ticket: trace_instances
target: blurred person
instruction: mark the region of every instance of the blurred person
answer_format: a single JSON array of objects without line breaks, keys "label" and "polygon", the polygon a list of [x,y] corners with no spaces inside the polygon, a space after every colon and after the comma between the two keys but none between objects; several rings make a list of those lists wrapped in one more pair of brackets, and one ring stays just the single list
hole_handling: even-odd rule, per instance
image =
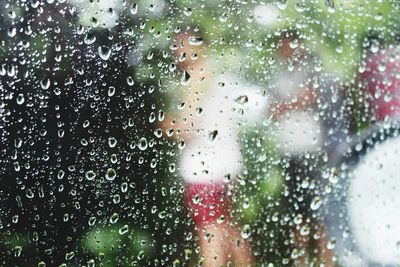
[{"label": "blurred person", "polygon": [[267,102],[259,88],[247,85],[240,81],[236,75],[219,71],[219,66],[210,59],[202,58],[207,48],[199,43],[201,39],[190,33],[178,35],[176,50],[178,57],[178,66],[182,72],[182,85],[178,97],[174,96],[184,107],[175,118],[170,117],[163,122],[162,128],[168,130],[172,129],[186,144],[179,158],[178,168],[186,186],[186,202],[197,229],[204,266],[221,266],[230,262],[237,266],[252,266],[254,262],[249,243],[242,236],[236,221],[230,215],[229,210],[232,204],[229,198],[229,189],[237,176],[242,170],[243,161],[238,131],[239,124],[256,123],[265,115]]},{"label": "blurred person", "polygon": [[336,244],[334,249],[338,259],[338,264],[359,267],[363,266],[386,267],[399,266],[400,260],[399,239],[400,241],[399,212],[400,204],[397,172],[399,168],[398,153],[400,149],[400,142],[398,136],[400,124],[399,118],[400,104],[399,98],[400,90],[399,76],[400,66],[400,47],[391,46],[374,52],[365,53],[363,60],[359,67],[358,88],[356,96],[360,101],[362,112],[362,122],[368,122],[367,128],[361,130],[337,146],[335,154],[331,158],[329,164],[334,172],[329,175],[333,182],[332,191],[329,195],[325,207],[326,212],[325,219],[330,237],[334,240]]},{"label": "blurred person", "polygon": [[334,164],[344,163],[347,168],[340,168],[341,178],[335,188],[332,198],[328,204],[329,213],[327,217],[327,222],[332,237],[336,238],[336,252],[339,258],[339,263],[351,266],[363,266],[390,267],[398,266],[400,262],[399,242],[400,238],[400,227],[398,223],[400,216],[399,182],[397,174],[399,167],[399,161],[400,141],[398,137],[400,112],[400,47],[390,47],[366,55],[364,62],[360,65],[359,87],[362,91],[364,98],[363,105],[368,108],[371,123],[368,128],[355,135],[350,143],[346,143],[339,147]]},{"label": "blurred person", "polygon": [[323,199],[324,182],[321,178],[321,167],[325,165],[327,160],[334,152],[337,145],[345,140],[349,126],[348,114],[345,108],[344,87],[340,79],[324,70],[322,66],[318,64],[318,59],[305,51],[297,37],[288,32],[280,41],[280,46],[278,54],[282,67],[272,76],[270,92],[272,97],[269,113],[276,125],[276,139],[277,145],[283,155],[282,162],[285,168],[287,184],[287,199],[288,211],[299,223],[293,226],[295,243],[293,255],[297,255],[294,263],[298,266],[306,266],[312,254],[325,266],[332,266],[332,251],[327,248],[328,241],[326,230],[319,212],[312,208],[313,202],[317,199]]}]

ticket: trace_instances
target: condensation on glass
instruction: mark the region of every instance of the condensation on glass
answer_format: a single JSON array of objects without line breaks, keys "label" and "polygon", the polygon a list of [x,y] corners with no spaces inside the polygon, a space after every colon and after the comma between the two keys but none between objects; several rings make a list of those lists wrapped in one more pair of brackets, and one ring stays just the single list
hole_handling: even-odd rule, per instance
[{"label": "condensation on glass", "polygon": [[0,266],[9,266],[385,266],[400,266],[400,180],[398,176],[400,151],[400,4],[394,0],[228,1],[150,0],[3,0],[0,7]]}]

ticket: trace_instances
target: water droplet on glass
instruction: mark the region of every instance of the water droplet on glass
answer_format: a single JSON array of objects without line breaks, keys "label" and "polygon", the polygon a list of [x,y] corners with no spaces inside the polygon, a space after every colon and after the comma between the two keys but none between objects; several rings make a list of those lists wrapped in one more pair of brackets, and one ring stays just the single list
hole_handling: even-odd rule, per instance
[{"label": "water droplet on glass", "polygon": [[143,151],[147,149],[148,144],[146,138],[144,138],[144,137],[140,139],[138,144],[138,148]]},{"label": "water droplet on glass", "polygon": [[212,142],[215,140],[218,134],[218,130],[212,130],[214,131],[210,131],[209,134],[209,141]]},{"label": "water droplet on glass", "polygon": [[240,96],[235,99],[236,102],[240,104],[244,104],[248,102],[248,97],[246,95],[242,95]]},{"label": "water droplet on glass", "polygon": [[40,85],[43,90],[47,90],[50,86],[50,79],[48,78],[46,78],[40,81]]},{"label": "water droplet on glass", "polygon": [[114,224],[118,221],[119,217],[120,216],[116,213],[113,213],[111,217],[110,218],[110,223]]},{"label": "water droplet on glass", "polygon": [[101,59],[106,60],[108,60],[111,54],[111,49],[107,47],[103,46],[99,46],[98,49],[98,53]]},{"label": "water droplet on glass", "polygon": [[136,15],[138,11],[138,5],[137,3],[133,3],[131,6],[130,11],[132,15]]},{"label": "water droplet on glass", "polygon": [[16,27],[10,27],[7,32],[8,36],[10,37],[14,37],[16,35],[17,31]]},{"label": "water droplet on glass", "polygon": [[105,178],[110,181],[112,181],[116,178],[117,174],[115,170],[116,169],[110,168],[108,168],[106,172]]},{"label": "water droplet on glass", "polygon": [[96,173],[94,171],[90,170],[85,173],[85,178],[89,180],[93,180],[96,176]]},{"label": "water droplet on glass", "polygon": [[114,95],[116,90],[114,86],[110,86],[108,89],[108,96],[111,97]]},{"label": "water droplet on glass", "polygon": [[64,175],[65,175],[65,171],[61,170],[59,170],[57,174],[57,178],[60,180],[63,179]]},{"label": "water droplet on glass", "polygon": [[188,38],[188,42],[190,45],[197,46],[201,45],[203,43],[203,39],[200,37],[195,36],[191,36]]},{"label": "water droplet on glass", "polygon": [[86,33],[84,37],[84,43],[88,45],[93,44],[96,40],[96,36],[92,33]]},{"label": "water droplet on glass", "polygon": [[249,224],[245,224],[242,228],[241,232],[241,236],[245,239],[249,238],[251,235],[251,228]]},{"label": "water droplet on glass", "polygon": [[129,229],[128,225],[126,225],[122,226],[119,230],[119,234],[122,235],[126,234],[129,230]]},{"label": "water droplet on glass", "polygon": [[115,147],[117,143],[117,139],[113,137],[109,137],[108,140],[108,144],[110,148],[114,148]]},{"label": "water droplet on glass", "polygon": [[25,101],[24,95],[22,93],[18,95],[16,99],[16,101],[18,105],[22,105]]},{"label": "water droplet on glass", "polygon": [[315,196],[317,197],[314,197],[310,205],[310,208],[313,210],[317,210],[322,204],[322,200],[319,196]]},{"label": "water droplet on glass", "polygon": [[330,239],[327,245],[327,248],[331,250],[335,248],[336,243],[336,239],[334,237]]}]

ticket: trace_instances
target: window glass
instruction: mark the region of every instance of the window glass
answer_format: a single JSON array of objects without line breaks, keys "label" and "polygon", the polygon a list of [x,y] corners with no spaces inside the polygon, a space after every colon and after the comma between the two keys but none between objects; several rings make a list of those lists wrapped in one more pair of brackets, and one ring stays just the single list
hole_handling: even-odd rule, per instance
[{"label": "window glass", "polygon": [[400,181],[398,176],[400,149],[400,4],[394,0],[287,0],[223,1],[201,0],[3,0],[0,6],[0,266],[378,266],[400,266]]}]

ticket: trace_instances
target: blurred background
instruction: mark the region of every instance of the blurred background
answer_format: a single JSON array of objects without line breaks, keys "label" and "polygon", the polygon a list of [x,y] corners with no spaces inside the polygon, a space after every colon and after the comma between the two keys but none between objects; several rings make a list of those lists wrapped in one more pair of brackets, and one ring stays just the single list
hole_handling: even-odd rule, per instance
[{"label": "blurred background", "polygon": [[[256,90],[265,102],[264,114],[255,120],[245,119],[236,126],[243,157],[243,170],[228,190],[233,203],[230,213],[250,244],[258,266],[367,266],[345,263],[335,253],[336,239],[348,232],[339,219],[329,219],[328,198],[338,199],[343,185],[329,164],[341,145],[352,143],[352,138],[379,121],[388,122],[395,109],[385,113],[379,103],[398,104],[392,88],[400,77],[397,46],[400,35],[399,2],[374,0],[249,1],[123,0],[5,0],[0,3],[0,130],[1,137],[0,182],[0,266],[193,266],[201,263],[197,235],[184,203],[185,186],[179,171],[179,156],[185,149],[185,137],[174,126],[174,121],[185,116],[185,95],[192,93],[201,97],[209,85],[193,85],[195,77],[183,68],[198,63],[204,71],[201,75],[221,87],[234,81],[244,87]],[[236,98],[236,110],[246,114],[247,96]],[[180,50],[182,40],[194,47],[191,54]],[[397,51],[386,57],[385,51]]]}]

